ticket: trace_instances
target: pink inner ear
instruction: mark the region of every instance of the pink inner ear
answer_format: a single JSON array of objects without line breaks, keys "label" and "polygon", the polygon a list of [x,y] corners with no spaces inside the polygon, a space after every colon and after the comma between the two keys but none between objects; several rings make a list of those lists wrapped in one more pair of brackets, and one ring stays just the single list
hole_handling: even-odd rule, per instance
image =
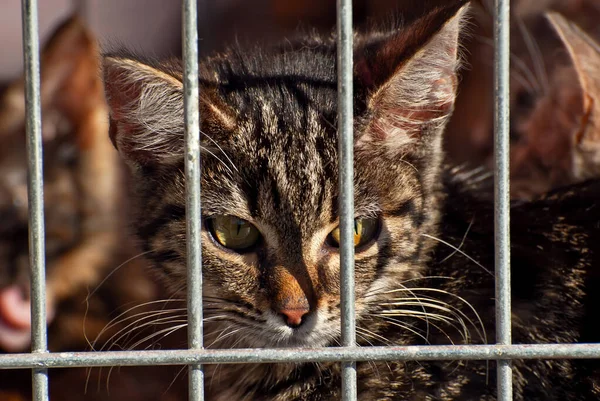
[{"label": "pink inner ear", "polygon": [[404,142],[409,143],[420,136],[423,125],[448,115],[452,110],[454,103],[454,94],[456,83],[456,77],[449,72],[447,77],[437,79],[431,86],[430,97],[427,101],[425,106],[411,108],[411,104],[398,104],[397,99],[393,96],[383,93],[378,94],[374,100],[376,104],[373,108],[377,111],[371,125],[371,136],[376,140],[385,140],[393,136],[404,135]]},{"label": "pink inner ear", "polygon": [[118,145],[120,142],[117,137],[119,133],[124,132],[128,135],[134,128],[127,124],[125,112],[125,108],[133,104],[140,95],[141,90],[141,86],[134,82],[130,82],[123,76],[129,73],[121,67],[116,66],[109,60],[104,63],[104,76],[106,98],[110,109],[110,121],[109,136],[115,148],[119,149]]},{"label": "pink inner ear", "polygon": [[386,117],[375,118],[371,126],[371,136],[376,140],[386,140],[393,136],[402,135],[406,137],[406,142],[409,143],[414,139],[418,139],[423,124],[429,121],[447,114],[452,106],[452,104],[446,104],[436,110],[409,110],[402,108],[392,108],[383,110]]}]

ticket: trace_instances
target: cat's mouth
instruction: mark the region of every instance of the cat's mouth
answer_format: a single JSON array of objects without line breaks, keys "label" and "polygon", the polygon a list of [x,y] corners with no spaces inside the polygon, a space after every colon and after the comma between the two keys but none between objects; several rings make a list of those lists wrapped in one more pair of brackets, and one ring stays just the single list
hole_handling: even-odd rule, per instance
[{"label": "cat's mouth", "polygon": [[[29,347],[31,340],[31,304],[23,289],[18,284],[14,284],[7,287],[0,289],[0,349],[10,352],[16,352],[23,351]],[[47,321],[51,321],[54,315],[54,308],[48,304],[47,315]]]}]

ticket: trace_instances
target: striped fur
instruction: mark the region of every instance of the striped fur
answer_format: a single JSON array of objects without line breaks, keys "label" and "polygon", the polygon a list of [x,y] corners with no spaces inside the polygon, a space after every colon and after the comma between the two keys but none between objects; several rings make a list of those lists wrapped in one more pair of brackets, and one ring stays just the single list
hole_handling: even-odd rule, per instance
[{"label": "striped fur", "polygon": [[[338,181],[335,45],[332,38],[305,37],[271,49],[231,50],[204,60],[201,65],[203,250],[205,343],[210,348],[326,346],[339,345],[339,254],[327,237],[337,227]],[[355,36],[355,161],[354,165],[356,217],[378,217],[381,226],[373,241],[355,249],[357,330],[360,345],[494,343],[493,206],[484,194],[490,190],[486,172],[442,167],[441,134],[453,108],[456,85],[458,34],[465,10],[451,1],[390,32]],[[185,293],[185,226],[181,71],[180,62],[152,63],[119,53],[104,60],[106,90],[111,113],[111,139],[132,170],[139,207],[134,227],[156,271],[178,296]],[[600,182],[589,182],[534,202],[513,205],[513,340],[522,343],[599,341],[594,315],[600,300],[593,290],[600,284],[593,267],[600,264],[600,253],[593,251],[598,240]],[[360,400],[495,400],[495,364],[486,362],[391,362],[357,364]],[[340,366],[334,363],[206,366],[208,394],[210,400],[338,400],[340,396]],[[598,364],[563,361],[515,361],[515,400],[598,400]],[[260,231],[261,240],[247,252],[236,252],[217,244],[205,222],[218,215],[232,215],[250,222]],[[290,327],[278,312],[280,305],[290,303],[309,310],[298,327]]]}]

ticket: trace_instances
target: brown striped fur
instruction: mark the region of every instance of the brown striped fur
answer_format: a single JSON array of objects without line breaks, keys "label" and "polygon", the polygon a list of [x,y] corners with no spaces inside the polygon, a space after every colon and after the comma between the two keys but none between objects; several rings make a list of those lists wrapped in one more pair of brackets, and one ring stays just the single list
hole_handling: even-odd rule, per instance
[{"label": "brown striped fur", "polygon": [[[340,309],[339,252],[327,238],[338,224],[337,79],[334,39],[310,36],[272,48],[232,49],[202,60],[200,78],[202,169],[202,243],[205,346],[212,348],[336,346],[340,342]],[[481,196],[487,183],[477,173],[442,167],[442,132],[453,108],[457,84],[459,33],[466,11],[459,2],[448,2],[398,26],[394,31],[354,35],[354,185],[356,218],[373,217],[379,220],[379,230],[373,240],[355,249],[355,281],[357,332],[360,345],[446,344],[494,342],[492,205]],[[177,296],[186,293],[186,245],[183,100],[181,61],[159,63],[140,59],[126,53],[116,53],[104,59],[105,88],[111,112],[110,137],[131,170],[138,210],[134,226],[155,270]],[[595,341],[584,302],[598,305],[586,286],[596,284],[592,268],[600,259],[590,246],[599,237],[581,217],[589,212],[597,217],[598,181],[533,203],[514,206],[516,239],[515,282],[515,342]],[[406,362],[358,363],[359,400],[495,400],[495,365],[484,362]],[[335,363],[206,365],[207,397],[212,400],[293,400],[316,401],[340,399],[340,365]],[[515,400],[590,400],[598,398],[596,366],[567,361],[515,363]],[[210,223],[221,215],[233,215],[256,226],[261,240],[242,252],[220,245]],[[307,311],[300,324],[289,325],[280,312],[285,308]]]}]

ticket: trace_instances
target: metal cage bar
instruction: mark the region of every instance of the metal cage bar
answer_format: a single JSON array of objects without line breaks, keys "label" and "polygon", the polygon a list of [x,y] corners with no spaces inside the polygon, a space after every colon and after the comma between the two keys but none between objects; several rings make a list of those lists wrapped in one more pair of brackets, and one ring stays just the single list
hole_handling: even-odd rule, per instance
[{"label": "metal cage bar", "polygon": [[27,143],[29,172],[28,180],[32,309],[32,353],[7,354],[0,357],[0,369],[32,368],[34,401],[48,401],[48,368],[150,365],[189,365],[190,400],[204,400],[203,364],[230,363],[342,362],[342,392],[344,400],[355,400],[357,396],[356,379],[356,361],[421,360],[498,360],[498,401],[512,400],[512,378],[511,359],[600,359],[600,344],[511,344],[510,294],[509,171],[509,0],[496,0],[494,26],[495,56],[495,215],[496,321],[497,325],[496,344],[386,347],[356,347],[354,296],[354,249],[352,240],[354,227],[353,176],[352,11],[351,0],[337,0],[338,58],[338,107],[340,176],[341,288],[342,347],[309,349],[298,348],[280,349],[232,349],[208,350],[203,348],[201,250],[200,159],[200,129],[198,63],[197,6],[195,0],[185,0],[182,9],[183,33],[185,133],[186,141],[185,157],[188,270],[188,350],[47,353],[45,292],[43,186],[39,50],[37,0],[22,0],[23,36],[23,53],[25,69]]},{"label": "metal cage bar", "polygon": [[[198,57],[197,0],[184,0],[182,10],[184,74],[184,103],[185,139],[186,211],[187,269],[188,348],[192,350],[201,350],[203,346],[202,275],[201,232],[201,202],[200,198],[201,182],[199,94]],[[189,401],[204,401],[204,373],[201,364],[191,364],[189,368]]]},{"label": "metal cage bar", "polygon": [[[353,67],[352,4],[351,0],[337,0],[337,63],[338,95],[338,111],[339,195],[340,261],[340,281],[341,333],[342,347],[356,347],[355,323],[354,262],[354,217],[353,148],[354,144],[353,133]],[[357,399],[357,385],[356,362],[352,361],[343,361],[342,366],[342,401],[353,401]]]},{"label": "metal cage bar", "polygon": [[31,353],[2,355],[0,359],[0,369],[19,369],[37,367],[59,368],[64,367],[136,366],[153,365],[184,365],[188,364],[245,363],[330,362],[353,361],[383,361],[470,360],[551,359],[600,359],[600,344],[556,344],[468,345],[412,346],[342,347],[320,348],[238,349],[166,350],[82,352],[66,352],[45,354]]},{"label": "metal cage bar", "polygon": [[[495,6],[494,31],[495,56],[494,71],[495,114],[494,125],[494,149],[495,165],[494,194],[495,198],[494,211],[496,306],[496,344],[507,345],[511,343],[511,294],[510,271],[510,210],[509,187],[509,86],[510,49],[509,22],[509,0],[496,0]],[[512,369],[510,360],[497,360],[497,395],[498,401],[512,401]]]},{"label": "metal cage bar", "polygon": [[[31,314],[32,352],[39,353],[47,353],[46,306],[45,273],[45,246],[42,147],[41,116],[40,80],[40,60],[38,22],[38,9],[37,0],[22,0],[22,11],[23,51],[25,76],[26,122],[28,170],[29,251],[30,274],[31,280]],[[35,367],[32,371],[33,397],[34,401],[45,401],[49,399],[49,393],[48,372],[46,368]]]}]

